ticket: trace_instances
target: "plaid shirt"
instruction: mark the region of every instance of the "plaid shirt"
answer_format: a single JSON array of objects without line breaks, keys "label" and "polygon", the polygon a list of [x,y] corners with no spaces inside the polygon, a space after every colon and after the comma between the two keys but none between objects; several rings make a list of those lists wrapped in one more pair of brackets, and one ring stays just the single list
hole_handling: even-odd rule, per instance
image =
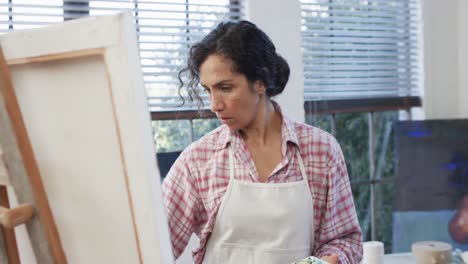
[{"label": "plaid shirt", "polygon": [[[334,137],[320,129],[303,124],[293,122],[283,115],[282,130],[282,151],[283,159],[270,175],[268,179],[269,183],[278,183],[298,181],[302,179],[298,161],[296,157],[296,151],[300,151],[314,198],[314,216],[315,240],[312,255],[319,257],[336,253],[340,263],[352,264],[360,262],[362,254],[362,236],[356,213],[345,162],[341,149]],[[195,264],[202,263],[208,239],[213,229],[218,209],[222,201],[229,182],[228,146],[233,147],[235,162],[235,177],[241,181],[259,182],[255,165],[246,145],[238,131],[231,131],[227,126],[222,125],[185,149],[172,167],[163,183],[163,196],[172,240],[174,257],[178,258],[184,250],[192,234],[195,233],[200,239],[200,246],[192,252]],[[275,102],[276,111],[281,111],[278,106]]]}]

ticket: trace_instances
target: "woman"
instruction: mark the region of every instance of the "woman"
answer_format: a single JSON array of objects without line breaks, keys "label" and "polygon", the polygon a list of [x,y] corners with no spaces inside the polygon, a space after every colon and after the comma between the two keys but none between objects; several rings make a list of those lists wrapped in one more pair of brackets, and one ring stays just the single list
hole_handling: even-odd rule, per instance
[{"label": "woman", "polygon": [[275,47],[267,35],[253,24],[246,21],[222,23],[202,40],[191,47],[187,67],[179,75],[181,81],[184,73],[189,73],[188,93],[199,99],[198,90],[200,84],[211,98],[211,109],[224,124],[185,149],[169,172],[163,183],[163,193],[171,234],[175,258],[182,254],[193,232],[200,238],[200,247],[193,252],[194,263],[270,263],[287,264],[312,255],[334,263],[359,263],[362,253],[361,231],[358,223],[344,159],[339,145],[331,135],[317,128],[294,122],[282,114],[281,109],[271,98],[282,92],[289,78],[289,67],[286,61],[276,53]]}]

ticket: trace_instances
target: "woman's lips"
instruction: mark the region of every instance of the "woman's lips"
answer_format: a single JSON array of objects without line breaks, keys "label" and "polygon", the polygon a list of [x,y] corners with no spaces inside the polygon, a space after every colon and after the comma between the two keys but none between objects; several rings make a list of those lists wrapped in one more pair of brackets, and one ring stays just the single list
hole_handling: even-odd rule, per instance
[{"label": "woman's lips", "polygon": [[220,120],[224,123],[229,122],[229,120],[233,119],[229,117],[219,117]]}]

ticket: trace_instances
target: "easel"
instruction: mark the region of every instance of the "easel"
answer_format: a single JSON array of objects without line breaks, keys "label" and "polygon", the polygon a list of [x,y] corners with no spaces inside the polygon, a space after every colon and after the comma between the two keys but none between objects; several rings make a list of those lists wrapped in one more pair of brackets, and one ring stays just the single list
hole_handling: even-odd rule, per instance
[{"label": "easel", "polygon": [[[17,246],[15,233],[13,228],[24,223],[32,217],[33,213],[32,205],[26,204],[10,210],[10,203],[8,198],[6,182],[1,181],[0,190],[0,234],[1,232],[0,241],[0,263],[20,263],[19,253]],[[8,176],[6,167],[3,161],[3,154],[0,149],[0,179],[5,180]]]},{"label": "easel", "polygon": [[[0,147],[3,152],[0,156],[0,181],[0,200],[0,219],[2,235],[0,239],[0,263],[20,263],[16,240],[13,228],[25,222],[37,263],[67,263],[66,259],[51,210],[49,206],[45,191],[31,145],[13,87],[7,62],[4,57],[2,50],[0,48]],[[11,185],[21,206],[8,210],[9,204],[6,185]]]}]

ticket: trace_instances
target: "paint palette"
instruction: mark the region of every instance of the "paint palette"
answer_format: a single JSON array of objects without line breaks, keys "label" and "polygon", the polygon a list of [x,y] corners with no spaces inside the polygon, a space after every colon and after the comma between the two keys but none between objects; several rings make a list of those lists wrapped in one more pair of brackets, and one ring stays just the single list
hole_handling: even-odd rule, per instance
[{"label": "paint palette", "polygon": [[468,251],[466,251],[460,254],[460,255],[462,259],[465,264],[468,264]]},{"label": "paint palette", "polygon": [[291,264],[329,264],[329,262],[328,262],[316,257],[311,256],[306,258],[293,263]]}]

